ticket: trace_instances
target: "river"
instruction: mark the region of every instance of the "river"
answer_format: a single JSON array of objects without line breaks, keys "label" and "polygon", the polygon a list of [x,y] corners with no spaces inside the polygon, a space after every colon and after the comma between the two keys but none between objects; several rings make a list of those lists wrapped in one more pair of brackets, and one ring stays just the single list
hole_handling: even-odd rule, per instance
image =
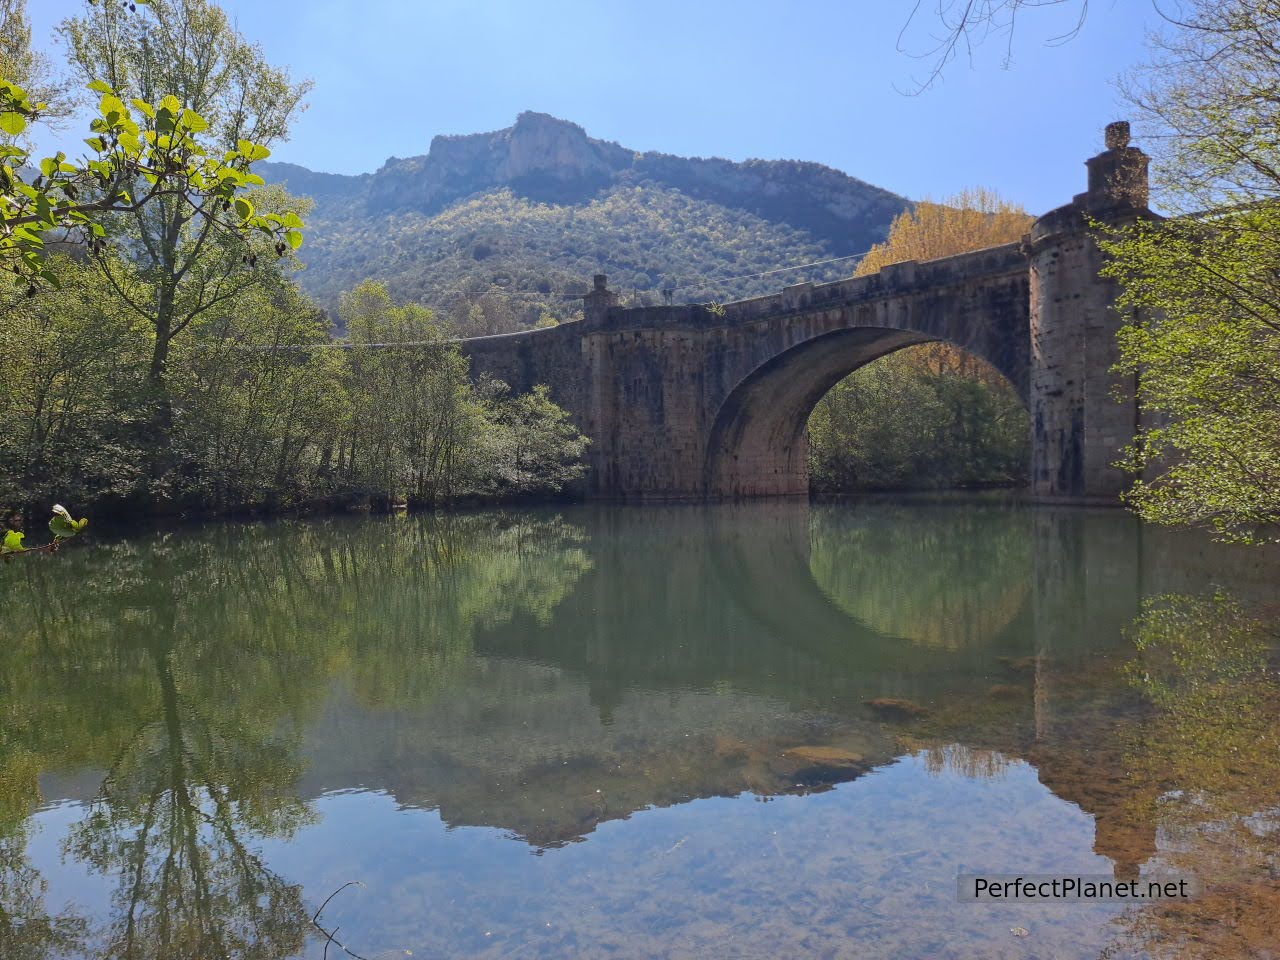
[{"label": "river", "polygon": [[[6,632],[0,648],[0,957],[9,958],[321,958],[327,930],[361,957],[1239,957],[1272,955],[1280,943],[1280,699],[1274,626],[1280,612],[1280,563],[1272,548],[1222,547],[1197,534],[1146,528],[1121,511],[1033,508],[1006,501],[936,502],[925,499],[836,505],[612,506],[217,524],[97,540],[0,569]],[[965,902],[956,895],[959,874],[1194,875],[1201,892],[1185,903]]]}]

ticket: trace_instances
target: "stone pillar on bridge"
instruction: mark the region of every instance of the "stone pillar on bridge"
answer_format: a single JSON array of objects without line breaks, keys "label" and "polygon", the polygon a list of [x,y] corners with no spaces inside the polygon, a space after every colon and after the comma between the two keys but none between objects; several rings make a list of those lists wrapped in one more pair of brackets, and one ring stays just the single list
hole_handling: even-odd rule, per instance
[{"label": "stone pillar on bridge", "polygon": [[584,326],[599,326],[610,308],[618,304],[618,294],[607,289],[607,276],[603,274],[596,274],[593,278],[593,287],[590,293],[583,296],[584,304]]},{"label": "stone pillar on bridge", "polygon": [[1147,209],[1147,155],[1129,144],[1129,124],[1117,121],[1106,128],[1106,151],[1088,160],[1088,189],[1069,204],[1043,215],[1033,225],[1029,239],[1030,277],[1030,393],[1032,441],[1031,487],[1033,495],[1049,500],[1115,503],[1132,478],[1115,465],[1123,449],[1133,438],[1139,424],[1134,378],[1117,376],[1111,369],[1119,357],[1116,334],[1124,319],[1113,306],[1119,292],[1116,282],[1098,276],[1104,258],[1092,236],[1090,221],[1119,225],[1150,215]]}]

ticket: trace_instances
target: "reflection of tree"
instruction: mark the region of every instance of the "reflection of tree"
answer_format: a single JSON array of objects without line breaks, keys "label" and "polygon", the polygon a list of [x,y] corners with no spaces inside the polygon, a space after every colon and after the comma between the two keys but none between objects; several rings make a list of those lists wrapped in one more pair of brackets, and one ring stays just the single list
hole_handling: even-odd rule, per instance
[{"label": "reflection of tree", "polygon": [[44,903],[46,882],[25,855],[26,833],[20,830],[9,833],[0,833],[0,956],[36,960],[74,953],[80,946],[85,928],[84,921],[69,913],[50,915]]},{"label": "reflection of tree", "polygon": [[983,646],[1011,622],[1023,606],[1030,584],[1031,539],[1024,511],[1003,508],[935,509],[918,505],[896,509],[883,508],[870,512],[814,509],[811,527],[811,570],[819,586],[841,610],[885,636],[901,637],[930,646],[956,650]]},{"label": "reflection of tree", "polygon": [[368,543],[346,542],[332,561],[337,588],[365,600],[351,606],[348,625],[349,668],[356,691],[365,703],[380,705],[411,702],[433,694],[471,655],[477,630],[491,628],[524,614],[546,625],[553,611],[591,565],[581,532],[557,519],[512,518],[493,514],[439,516],[426,523],[414,520],[391,522],[383,533],[385,549],[368,549]]},{"label": "reflection of tree", "polygon": [[301,948],[307,925],[300,889],[271,873],[248,847],[244,836],[287,836],[309,817],[304,803],[287,792],[300,771],[291,743],[276,740],[237,710],[190,700],[180,691],[168,653],[157,650],[154,660],[161,695],[155,715],[137,733],[108,775],[88,815],[74,828],[66,846],[69,854],[118,879],[115,916],[108,934],[107,955],[124,958],[284,957]]},{"label": "reflection of tree", "polygon": [[57,566],[29,564],[5,586],[13,586],[6,645],[0,649],[0,845],[0,953],[9,957],[64,952],[84,925],[42,914],[42,879],[25,857],[22,822],[38,800],[35,775],[46,770],[104,769],[101,791],[67,839],[65,853],[115,880],[115,911],[98,935],[102,955],[124,958],[284,957],[300,950],[310,924],[300,888],[271,872],[254,848],[262,837],[288,838],[312,816],[297,794],[300,729],[320,708],[336,673],[349,673],[367,699],[383,702],[419,696],[469,654],[475,629],[522,612],[543,619],[589,565],[576,531],[557,521],[487,516],[215,527],[64,553]]},{"label": "reflection of tree", "polygon": [[1274,668],[1277,636],[1275,626],[1253,618],[1228,597],[1165,596],[1149,603],[1132,631],[1141,656],[1127,667],[1131,683],[1147,697],[1153,709],[1145,721],[1131,726],[1125,738],[1126,761],[1134,778],[1158,795],[1157,814],[1165,841],[1161,857],[1171,869],[1200,876],[1204,893],[1192,902],[1155,905],[1127,916],[1123,938],[1158,956],[1207,957],[1256,955],[1280,942],[1280,890],[1274,879],[1280,868],[1280,803],[1275,789],[1280,780],[1280,691]]}]

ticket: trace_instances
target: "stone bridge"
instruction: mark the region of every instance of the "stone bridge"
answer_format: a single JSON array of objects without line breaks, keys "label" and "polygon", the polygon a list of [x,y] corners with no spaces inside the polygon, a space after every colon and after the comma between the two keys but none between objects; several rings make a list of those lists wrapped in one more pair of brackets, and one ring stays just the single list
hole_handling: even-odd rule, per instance
[{"label": "stone bridge", "polygon": [[1114,502],[1130,479],[1112,464],[1138,425],[1133,385],[1112,375],[1120,315],[1114,308],[1116,285],[1098,274],[1102,256],[1090,236],[1089,219],[1120,224],[1146,214],[1146,156],[1128,144],[1127,123],[1107,127],[1107,150],[1088,160],[1088,190],[1039,219],[1020,242],[931,261],[897,263],[863,278],[793,285],[773,295],[724,304],[623,308],[600,275],[585,300],[584,320],[546,329],[460,341],[476,375],[489,374],[522,391],[543,383],[591,439],[589,492],[596,497],[639,499],[734,498],[808,493],[806,418],[820,398],[847,374],[897,349],[930,341],[947,341],[989,362],[1009,381],[1031,409],[1032,492],[1046,499]]}]

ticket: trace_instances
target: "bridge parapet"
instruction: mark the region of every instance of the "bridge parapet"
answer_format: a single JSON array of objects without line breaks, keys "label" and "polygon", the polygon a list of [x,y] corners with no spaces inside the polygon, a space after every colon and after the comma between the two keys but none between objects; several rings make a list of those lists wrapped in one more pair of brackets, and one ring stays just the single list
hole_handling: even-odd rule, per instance
[{"label": "bridge parapet", "polygon": [[616,306],[616,295],[606,301],[602,275],[598,277],[590,309],[581,326],[581,331],[617,331],[621,330],[687,328],[700,329],[746,323],[835,306],[896,297],[915,292],[978,282],[984,279],[1025,273],[1027,261],[1023,242],[1012,243],[928,261],[906,261],[888,265],[875,274],[820,283],[807,282],[788,286],[778,293],[714,305],[704,304],[634,307]]},{"label": "bridge parapet", "polygon": [[774,315],[824,308],[843,303],[866,302],[894,297],[918,291],[975,282],[985,278],[1026,272],[1026,255],[1021,241],[929,261],[905,261],[885,266],[878,273],[860,277],[850,277],[819,284],[811,283],[792,285],[779,293],[723,304],[724,322],[748,322]]}]

